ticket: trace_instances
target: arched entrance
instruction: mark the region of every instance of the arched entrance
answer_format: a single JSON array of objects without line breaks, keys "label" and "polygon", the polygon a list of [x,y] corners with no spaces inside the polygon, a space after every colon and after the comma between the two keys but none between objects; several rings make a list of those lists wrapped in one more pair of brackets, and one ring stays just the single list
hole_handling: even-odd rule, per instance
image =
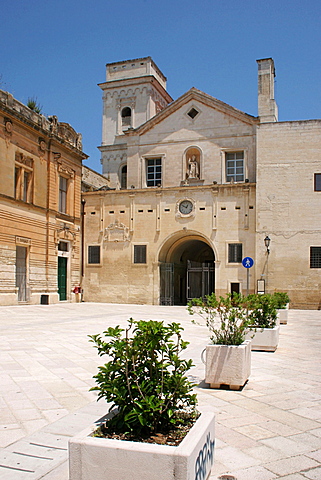
[{"label": "arched entrance", "polygon": [[201,237],[196,236],[184,237],[165,245],[159,257],[160,263],[160,305],[187,305],[188,299],[202,297],[215,291],[215,275],[214,264],[215,258],[213,250]]}]

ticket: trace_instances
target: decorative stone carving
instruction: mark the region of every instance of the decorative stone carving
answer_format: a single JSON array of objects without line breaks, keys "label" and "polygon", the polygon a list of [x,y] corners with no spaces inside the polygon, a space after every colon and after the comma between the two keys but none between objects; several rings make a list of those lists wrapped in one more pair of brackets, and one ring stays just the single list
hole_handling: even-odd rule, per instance
[{"label": "decorative stone carving", "polygon": [[49,117],[49,121],[51,122],[50,129],[52,133],[57,133],[58,129],[58,120],[57,116],[54,115]]},{"label": "decorative stone carving", "polygon": [[77,149],[82,150],[82,134],[78,133],[76,139],[76,148],[79,148]]},{"label": "decorative stone carving", "polygon": [[44,140],[40,140],[39,143],[39,147],[42,152],[46,151],[46,144]]},{"label": "decorative stone carving", "polygon": [[67,223],[61,223],[60,225],[55,228],[54,235],[54,240],[57,247],[59,243],[59,241],[64,240],[71,242],[71,245],[73,245],[76,239],[76,233],[72,225],[71,225]]},{"label": "decorative stone carving", "polygon": [[198,180],[199,176],[199,166],[198,162],[196,158],[196,155],[192,155],[188,160],[188,165],[187,178],[195,179],[196,177]]},{"label": "decorative stone carving", "polygon": [[129,240],[129,228],[127,227],[122,223],[121,223],[116,219],[114,223],[110,224],[105,230],[104,236],[104,240],[110,242],[124,242]]},{"label": "decorative stone carving", "polygon": [[57,160],[58,166],[58,173],[68,176],[71,178],[74,178],[75,174],[74,170],[73,170],[69,167],[67,167],[63,165],[58,161]]},{"label": "decorative stone carving", "polygon": [[15,156],[15,160],[16,162],[26,166],[30,168],[33,168],[33,163],[34,163],[32,158],[28,157],[27,157],[23,154],[19,152],[17,152]]},{"label": "decorative stone carving", "polygon": [[5,124],[5,129],[7,133],[11,134],[12,132],[12,122],[10,121],[6,121]]},{"label": "decorative stone carving", "polygon": [[[119,109],[123,107],[124,106],[128,106],[133,109],[134,107],[135,109],[136,101],[136,97],[130,97],[126,96],[123,98],[118,98],[116,101],[116,107]],[[128,92],[125,93],[128,94]]]}]

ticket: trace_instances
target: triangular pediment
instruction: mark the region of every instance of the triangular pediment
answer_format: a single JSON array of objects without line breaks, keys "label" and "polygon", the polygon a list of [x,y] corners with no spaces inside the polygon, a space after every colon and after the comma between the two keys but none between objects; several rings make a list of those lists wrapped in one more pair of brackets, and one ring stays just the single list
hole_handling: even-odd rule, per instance
[{"label": "triangular pediment", "polygon": [[[193,87],[187,92],[167,106],[160,112],[152,118],[137,128],[126,132],[127,135],[143,135],[156,126],[165,121],[175,114],[178,110],[182,110],[182,115],[190,115],[190,120],[195,121],[203,106],[214,110],[222,115],[230,117],[231,121],[240,122],[249,125],[254,125],[259,123],[259,118],[249,115]],[[201,105],[199,110],[196,105]],[[184,111],[184,105],[186,108]]]}]

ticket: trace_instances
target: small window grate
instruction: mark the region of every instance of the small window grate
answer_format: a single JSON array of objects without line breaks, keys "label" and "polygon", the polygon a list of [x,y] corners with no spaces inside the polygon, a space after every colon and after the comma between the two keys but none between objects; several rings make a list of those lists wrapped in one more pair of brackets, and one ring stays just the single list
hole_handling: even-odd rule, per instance
[{"label": "small window grate", "polygon": [[194,108],[193,108],[188,112],[188,116],[192,119],[193,119],[200,113]]},{"label": "small window grate", "polygon": [[100,246],[88,246],[88,264],[99,264],[100,262]]},{"label": "small window grate", "polygon": [[321,247],[310,247],[310,268],[321,268]]},{"label": "small window grate", "polygon": [[134,245],[134,263],[137,264],[146,264],[146,245]]},{"label": "small window grate", "polygon": [[239,243],[228,244],[228,262],[231,263],[241,263],[242,261],[242,245],[243,244]]},{"label": "small window grate", "polygon": [[315,173],[314,176],[314,191],[321,191],[321,174],[319,173]]}]

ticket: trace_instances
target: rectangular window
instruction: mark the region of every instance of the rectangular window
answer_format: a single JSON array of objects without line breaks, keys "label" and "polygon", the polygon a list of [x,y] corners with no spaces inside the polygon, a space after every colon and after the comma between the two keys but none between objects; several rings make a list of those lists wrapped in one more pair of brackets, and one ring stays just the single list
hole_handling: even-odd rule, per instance
[{"label": "rectangular window", "polygon": [[225,154],[226,164],[226,181],[229,182],[233,181],[236,182],[240,182],[244,181],[244,151],[238,152],[228,152]]},{"label": "rectangular window", "polygon": [[147,166],[146,179],[147,187],[154,187],[162,184],[162,162],[161,158],[157,158],[153,159],[148,159],[147,162]]},{"label": "rectangular window", "polygon": [[94,246],[88,246],[88,264],[100,264],[100,246],[98,245]]},{"label": "rectangular window", "polygon": [[321,173],[315,173],[314,176],[314,191],[321,191]]},{"label": "rectangular window", "polygon": [[15,190],[14,195],[15,199],[20,199],[20,178],[21,170],[19,167],[15,167]]},{"label": "rectangular window", "polygon": [[24,171],[23,176],[23,190],[22,199],[24,202],[28,202],[29,198],[29,194],[31,183],[31,173],[27,171]]},{"label": "rectangular window", "polygon": [[242,245],[243,244],[239,243],[228,244],[228,262],[231,263],[241,263],[242,261]]},{"label": "rectangular window", "polygon": [[67,213],[67,192],[68,182],[67,178],[60,176],[59,179],[59,212],[63,213]]},{"label": "rectangular window", "polygon": [[320,247],[312,246],[314,247],[310,247],[310,268],[321,268],[321,247],[319,246]]},{"label": "rectangular window", "polygon": [[15,199],[23,201],[28,203],[32,203],[33,199],[33,160],[17,152],[16,157],[15,172],[14,195]]},{"label": "rectangular window", "polygon": [[134,245],[134,263],[137,264],[146,264],[146,245]]}]

